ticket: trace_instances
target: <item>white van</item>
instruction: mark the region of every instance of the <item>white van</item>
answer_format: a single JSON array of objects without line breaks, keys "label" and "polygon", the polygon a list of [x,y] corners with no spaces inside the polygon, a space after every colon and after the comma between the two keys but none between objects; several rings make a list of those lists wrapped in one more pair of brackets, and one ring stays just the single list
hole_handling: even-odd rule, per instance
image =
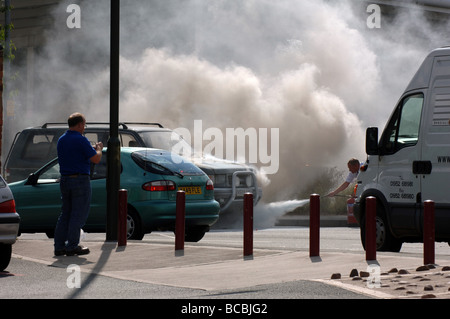
[{"label": "white van", "polygon": [[365,199],[369,196],[377,197],[377,250],[386,251],[400,251],[403,242],[419,242],[423,240],[423,201],[432,199],[435,203],[435,241],[450,242],[450,47],[443,47],[432,51],[426,58],[405,90],[391,116],[379,140],[377,128],[368,128],[366,134],[366,145],[367,161],[362,167],[358,177],[354,213],[361,229],[361,240],[364,247],[365,221]]}]

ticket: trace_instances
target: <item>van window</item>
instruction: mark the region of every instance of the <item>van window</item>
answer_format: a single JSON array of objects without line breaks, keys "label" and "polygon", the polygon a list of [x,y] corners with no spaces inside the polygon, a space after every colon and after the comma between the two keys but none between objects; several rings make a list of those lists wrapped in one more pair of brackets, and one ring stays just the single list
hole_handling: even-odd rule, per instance
[{"label": "van window", "polygon": [[423,102],[423,94],[414,94],[404,98],[398,106],[386,128],[381,141],[382,153],[385,154],[392,154],[405,147],[416,145],[419,137],[420,124]]}]

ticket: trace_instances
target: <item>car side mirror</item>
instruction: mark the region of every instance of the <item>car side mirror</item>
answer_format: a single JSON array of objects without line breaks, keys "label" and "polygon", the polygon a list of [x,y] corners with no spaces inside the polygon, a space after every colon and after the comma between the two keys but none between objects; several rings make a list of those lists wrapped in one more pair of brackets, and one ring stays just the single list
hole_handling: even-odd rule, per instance
[{"label": "car side mirror", "polygon": [[366,153],[369,155],[379,155],[378,140],[378,128],[376,127],[371,127],[366,129]]},{"label": "car side mirror", "polygon": [[32,185],[32,186],[36,185],[38,180],[38,176],[33,173],[31,174],[30,174],[26,181],[25,185]]}]

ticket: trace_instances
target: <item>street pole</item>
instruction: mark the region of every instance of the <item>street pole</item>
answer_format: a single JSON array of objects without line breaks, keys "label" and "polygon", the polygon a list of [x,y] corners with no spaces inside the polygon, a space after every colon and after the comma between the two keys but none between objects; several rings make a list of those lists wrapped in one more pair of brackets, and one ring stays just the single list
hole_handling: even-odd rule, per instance
[{"label": "street pole", "polygon": [[107,145],[107,165],[108,169],[107,178],[107,202],[106,241],[117,241],[118,237],[118,221],[119,205],[118,194],[120,186],[120,142],[118,134],[119,94],[119,70],[120,14],[120,0],[111,0],[111,22],[110,41],[111,45],[110,66],[110,136]]}]

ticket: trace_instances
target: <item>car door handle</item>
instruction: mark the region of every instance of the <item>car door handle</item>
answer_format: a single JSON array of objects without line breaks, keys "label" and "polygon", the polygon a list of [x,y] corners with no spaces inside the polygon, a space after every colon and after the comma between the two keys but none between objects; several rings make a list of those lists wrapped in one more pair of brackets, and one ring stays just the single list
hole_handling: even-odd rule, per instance
[{"label": "car door handle", "polygon": [[413,173],[413,174],[420,175],[431,174],[432,169],[432,165],[431,161],[413,161],[412,167]]}]

